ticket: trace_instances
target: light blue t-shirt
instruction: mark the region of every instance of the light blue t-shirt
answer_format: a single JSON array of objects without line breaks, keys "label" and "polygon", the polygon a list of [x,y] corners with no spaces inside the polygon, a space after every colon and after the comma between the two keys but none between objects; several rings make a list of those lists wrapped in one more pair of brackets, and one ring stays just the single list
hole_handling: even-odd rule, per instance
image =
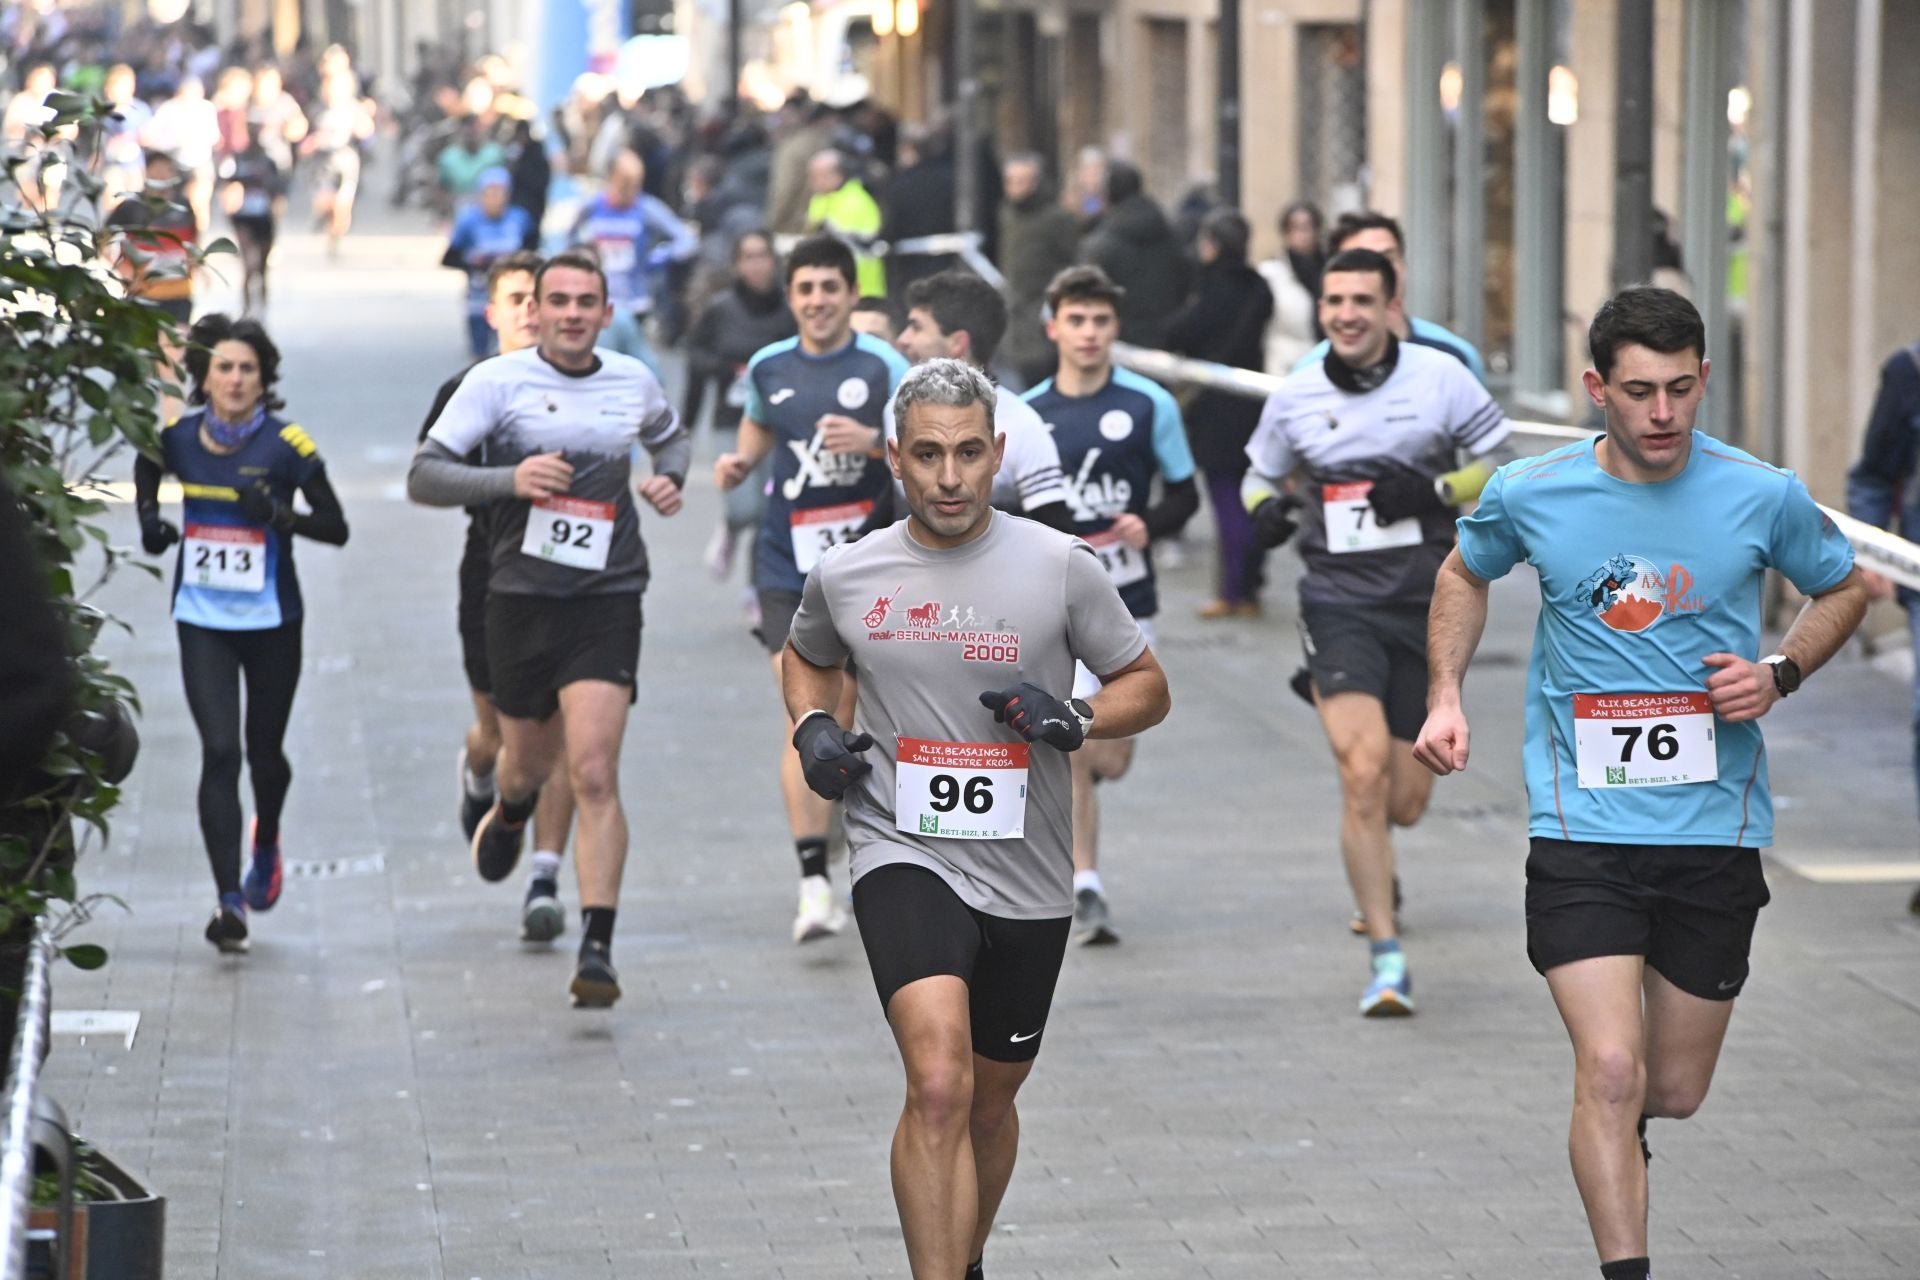
[{"label": "light blue t-shirt", "polygon": [[[1718,779],[1656,786],[1616,785],[1628,770],[1616,753],[1675,748],[1667,712],[1609,723],[1602,708],[1661,705],[1661,700],[1592,702],[1592,695],[1702,694],[1713,671],[1702,659],[1716,651],[1757,659],[1765,569],[1778,569],[1805,595],[1837,586],[1853,567],[1853,548],[1796,477],[1696,431],[1686,467],[1670,481],[1630,484],[1600,469],[1592,439],[1500,467],[1482,494],[1475,513],[1458,521],[1460,554],[1467,569],[1481,579],[1498,579],[1523,560],[1539,572],[1542,602],[1527,679],[1524,758],[1532,836],[1566,840],[1642,845],[1768,846],[1774,822],[1760,724],[1715,718],[1694,722],[1711,735]],[[1590,785],[1583,788],[1576,750],[1575,695],[1588,695],[1585,715]]]}]

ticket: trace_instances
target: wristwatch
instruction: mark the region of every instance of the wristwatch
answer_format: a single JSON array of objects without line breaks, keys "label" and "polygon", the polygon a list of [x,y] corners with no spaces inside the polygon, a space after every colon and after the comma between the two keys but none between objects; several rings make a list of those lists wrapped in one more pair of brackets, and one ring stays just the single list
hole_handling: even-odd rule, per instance
[{"label": "wristwatch", "polygon": [[1067,704],[1070,711],[1078,720],[1082,731],[1083,739],[1090,730],[1094,720],[1094,712],[1089,703],[1078,697],[1068,699]]},{"label": "wristwatch", "polygon": [[1771,666],[1774,686],[1778,695],[1782,698],[1789,696],[1801,686],[1803,679],[1802,673],[1797,663],[1789,656],[1779,652],[1762,659],[1763,664]]}]

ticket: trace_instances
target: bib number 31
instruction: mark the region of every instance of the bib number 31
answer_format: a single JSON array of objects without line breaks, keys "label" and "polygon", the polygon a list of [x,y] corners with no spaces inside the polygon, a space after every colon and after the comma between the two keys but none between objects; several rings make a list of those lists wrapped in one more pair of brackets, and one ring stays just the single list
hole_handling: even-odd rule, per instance
[{"label": "bib number 31", "polygon": [[614,504],[562,497],[554,497],[532,501],[521,549],[523,554],[582,570],[602,570],[606,567],[614,524]]},{"label": "bib number 31", "polygon": [[961,743],[924,740],[900,736],[896,758],[896,829],[912,834],[940,838],[1000,840],[1023,837],[1030,749],[1027,743]]},{"label": "bib number 31", "polygon": [[1583,789],[1671,786],[1717,780],[1716,723],[1709,698],[1705,693],[1644,694],[1574,695],[1575,729],[1578,784]]}]

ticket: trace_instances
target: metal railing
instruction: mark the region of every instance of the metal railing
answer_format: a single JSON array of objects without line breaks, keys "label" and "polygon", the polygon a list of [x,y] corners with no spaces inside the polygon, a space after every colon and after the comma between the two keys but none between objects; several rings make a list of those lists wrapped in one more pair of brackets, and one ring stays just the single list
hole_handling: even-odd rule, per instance
[{"label": "metal railing", "polygon": [[[1261,399],[1276,391],[1284,380],[1271,375],[1121,343],[1114,345],[1114,362],[1162,382],[1185,383]],[[1822,505],[1821,509],[1852,543],[1859,564],[1906,587],[1920,591],[1920,545],[1858,520],[1841,511]],[[1568,426],[1515,419],[1511,422],[1517,435],[1548,442],[1546,448],[1591,437],[1594,432]]]},{"label": "metal railing", "polygon": [[28,956],[5,1087],[4,1117],[0,1119],[0,1278],[16,1280],[26,1274],[30,1203],[35,1173],[35,1109],[41,1066],[46,1052],[50,999],[50,969],[55,947],[43,918],[36,922]]}]

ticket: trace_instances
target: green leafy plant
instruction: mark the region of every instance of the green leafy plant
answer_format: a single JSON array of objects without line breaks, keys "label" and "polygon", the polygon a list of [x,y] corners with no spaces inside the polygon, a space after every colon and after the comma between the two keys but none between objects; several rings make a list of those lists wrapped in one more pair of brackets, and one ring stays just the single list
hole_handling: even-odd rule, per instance
[{"label": "green leafy plant", "polygon": [[[120,1191],[101,1174],[101,1156],[89,1143],[75,1139],[73,1154],[74,1163],[73,1184],[74,1201],[79,1204],[122,1199]],[[58,1205],[60,1196],[60,1179],[56,1172],[37,1172],[32,1182],[31,1203],[36,1208],[50,1208]]]},{"label": "green leafy plant", "polygon": [[[34,147],[8,159],[0,206],[0,467],[28,519],[51,597],[66,618],[77,711],[42,763],[45,785],[0,812],[0,938],[14,938],[58,903],[69,904],[54,931],[56,939],[87,918],[92,899],[78,893],[73,864],[89,838],[106,839],[121,795],[113,765],[84,731],[139,711],[135,690],[96,650],[107,625],[127,626],[98,603],[102,588],[126,567],[159,572],[113,542],[105,519],[117,488],[110,467],[124,479],[130,451],[156,452],[164,397],[179,395],[165,350],[184,339],[166,313],[134,297],[111,264],[121,255],[138,256],[124,241],[129,230],[151,239],[156,233],[128,227],[103,228],[99,205],[102,187],[95,173],[101,133],[112,109],[101,101],[54,93]],[[66,959],[84,968],[98,967],[107,957],[97,945],[62,946]],[[186,245],[193,266],[232,246],[221,240],[201,251]]]}]

